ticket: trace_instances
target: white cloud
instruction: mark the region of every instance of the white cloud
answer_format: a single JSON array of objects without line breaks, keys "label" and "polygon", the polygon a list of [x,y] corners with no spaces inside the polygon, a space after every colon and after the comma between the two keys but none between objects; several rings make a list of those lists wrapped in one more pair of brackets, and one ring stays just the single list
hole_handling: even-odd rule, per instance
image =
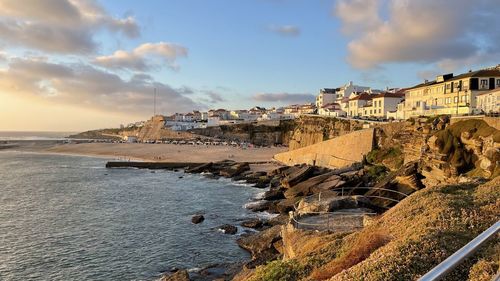
[{"label": "white cloud", "polygon": [[[352,39],[348,45],[348,62],[356,68],[364,69],[376,67],[388,63],[415,62],[419,63],[450,62],[463,60],[473,62],[486,57],[492,61],[500,58],[498,28],[500,24],[500,7],[497,0],[480,0],[476,1],[462,0],[421,0],[417,1],[399,0],[378,1],[356,0],[350,1],[342,0],[337,2],[335,13],[342,22],[342,28]],[[387,15],[385,20],[382,15]]]},{"label": "white cloud", "polygon": [[148,70],[160,66],[157,60],[155,60],[155,64],[152,59],[159,58],[169,67],[175,70],[179,68],[175,61],[180,57],[185,57],[189,54],[187,48],[177,44],[162,42],[158,43],[145,43],[139,46],[130,52],[122,50],[118,50],[113,54],[109,56],[103,56],[97,57],[94,61],[94,63],[103,67],[111,69],[126,69],[142,71]]},{"label": "white cloud", "polygon": [[22,95],[28,97],[33,96],[42,97],[54,103],[78,105],[89,108],[113,112],[145,114],[150,114],[154,88],[158,89],[158,108],[166,113],[204,108],[203,104],[197,103],[185,95],[183,89],[176,89],[166,84],[155,81],[148,75],[136,75],[126,80],[115,74],[100,70],[88,65],[80,63],[71,64],[55,63],[39,58],[10,59],[7,70],[0,70],[0,92],[8,93],[12,95]]},{"label": "white cloud", "polygon": [[21,1],[9,0],[0,0],[0,42],[15,46],[20,46],[52,53],[76,54],[96,52],[98,44],[93,40],[94,33],[104,29],[114,33],[120,33],[132,38],[139,36],[139,28],[133,17],[122,18],[111,17],[96,1],[58,0],[25,0]]},{"label": "white cloud", "polygon": [[299,27],[291,25],[271,25],[270,27],[269,25],[269,30],[278,34],[285,36],[289,36],[294,37],[299,36],[301,32]]}]

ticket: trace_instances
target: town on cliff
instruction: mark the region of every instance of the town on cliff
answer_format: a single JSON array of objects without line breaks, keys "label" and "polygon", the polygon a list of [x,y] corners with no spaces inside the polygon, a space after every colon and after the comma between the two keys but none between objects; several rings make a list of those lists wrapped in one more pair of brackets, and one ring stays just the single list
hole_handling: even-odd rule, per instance
[{"label": "town on cliff", "polygon": [[[185,173],[201,174],[210,179],[228,178],[263,190],[262,197],[244,206],[260,216],[237,223],[229,222],[218,228],[227,235],[238,235],[237,244],[251,254],[249,261],[210,265],[196,272],[178,269],[165,273],[161,280],[413,280],[431,275],[452,254],[467,256],[446,269],[446,280],[494,280],[499,268],[498,227],[500,187],[500,65],[458,75],[446,74],[412,87],[378,90],[349,83],[341,87],[321,89],[314,104],[297,105],[268,109],[257,107],[246,110],[230,110],[220,109],[167,116],[157,115],[150,120],[127,125],[122,128],[87,132],[73,136],[79,143],[92,138],[122,143],[125,153],[133,154],[134,145],[141,150],[159,147],[151,161],[110,161],[107,168],[127,167],[174,170],[184,169]],[[462,250],[463,245],[487,235],[478,246]],[[192,214],[192,224],[202,224],[207,218],[199,214]],[[168,157],[176,151],[182,154],[174,161]]]}]

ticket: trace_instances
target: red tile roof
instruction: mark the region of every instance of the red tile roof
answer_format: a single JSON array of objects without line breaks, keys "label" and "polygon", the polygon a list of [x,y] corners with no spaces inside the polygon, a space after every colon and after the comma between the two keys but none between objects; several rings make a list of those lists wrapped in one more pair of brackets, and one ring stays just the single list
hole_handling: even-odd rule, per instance
[{"label": "red tile roof", "polygon": [[373,98],[373,96],[369,94],[365,93],[364,93],[360,94],[360,95],[350,99],[351,101],[356,100],[372,100]]}]

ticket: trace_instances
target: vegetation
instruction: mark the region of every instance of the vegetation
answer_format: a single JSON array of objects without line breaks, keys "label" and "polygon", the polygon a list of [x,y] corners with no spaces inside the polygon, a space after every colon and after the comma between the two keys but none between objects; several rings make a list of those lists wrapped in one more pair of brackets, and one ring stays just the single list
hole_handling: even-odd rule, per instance
[{"label": "vegetation", "polygon": [[435,134],[436,138],[436,143],[439,148],[439,152],[447,155],[451,165],[456,168],[459,173],[464,173],[473,170],[475,167],[475,163],[477,160],[472,151],[466,149],[461,141],[461,137],[463,133],[467,133],[473,139],[478,139],[482,137],[492,136],[495,142],[500,142],[500,132],[494,128],[489,126],[487,123],[481,120],[476,120],[475,119],[458,122],[441,131],[439,131]]},{"label": "vegetation", "polygon": [[[365,280],[379,281],[414,280],[424,274],[496,222],[500,211],[500,176],[483,185],[452,185],[426,188],[412,194],[361,231],[343,235],[327,233],[318,233],[297,231],[296,237],[288,237],[290,244],[294,246],[295,257],[286,261],[277,261],[258,268],[250,280]],[[488,243],[481,251],[461,264],[443,280],[464,280],[464,275],[475,281],[491,279],[499,268],[500,239],[496,238]]]},{"label": "vegetation", "polygon": [[286,261],[277,260],[269,263],[265,266],[258,267],[254,275],[248,280],[253,281],[271,281],[269,280],[278,281],[282,281],[299,280],[307,275],[308,272],[303,265],[294,260]]},{"label": "vegetation", "polygon": [[374,165],[381,164],[393,170],[400,168],[404,162],[404,156],[401,147],[396,146],[396,147],[381,148],[375,149],[368,153],[366,157],[366,161],[370,164]]}]

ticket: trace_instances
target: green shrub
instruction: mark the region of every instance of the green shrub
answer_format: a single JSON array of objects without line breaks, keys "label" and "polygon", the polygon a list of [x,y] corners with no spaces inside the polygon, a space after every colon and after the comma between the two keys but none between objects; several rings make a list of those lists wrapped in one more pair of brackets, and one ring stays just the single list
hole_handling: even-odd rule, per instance
[{"label": "green shrub", "polygon": [[309,274],[309,270],[304,266],[295,260],[291,260],[287,261],[276,260],[271,262],[264,266],[257,267],[256,271],[250,281],[290,281],[299,280],[303,278]]}]

